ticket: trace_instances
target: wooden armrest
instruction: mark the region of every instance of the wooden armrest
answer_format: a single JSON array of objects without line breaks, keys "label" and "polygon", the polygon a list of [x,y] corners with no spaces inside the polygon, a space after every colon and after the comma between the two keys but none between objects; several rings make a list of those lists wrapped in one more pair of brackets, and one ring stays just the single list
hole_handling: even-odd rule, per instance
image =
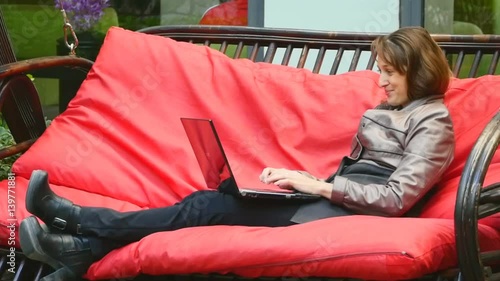
[{"label": "wooden armrest", "polygon": [[487,125],[476,142],[468,158],[463,171],[458,190],[455,211],[455,225],[456,243],[462,280],[476,281],[485,280],[490,280],[487,272],[490,272],[486,266],[500,262],[500,251],[481,253],[480,250],[478,236],[478,219],[500,212],[500,203],[498,194],[500,191],[500,184],[493,184],[486,188],[483,188],[483,182],[489,166],[499,144],[500,138],[500,112],[498,112]]},{"label": "wooden armrest", "polygon": [[0,149],[0,159],[2,159],[25,151],[36,141],[32,139],[32,140],[23,141],[23,142],[7,147]]},{"label": "wooden armrest", "polygon": [[0,80],[5,78],[11,76],[23,73],[30,71],[49,68],[56,67],[70,67],[83,70],[84,71],[89,71],[94,63],[90,60],[74,56],[51,56],[49,57],[43,57],[26,60],[7,64],[0,66]]},{"label": "wooden armrest", "polygon": [[58,67],[67,67],[87,73],[91,69],[93,62],[86,59],[74,56],[53,56],[30,59],[11,63],[0,66],[0,79],[2,83],[0,86],[0,108],[15,140],[19,144],[13,149],[8,149],[0,151],[0,159],[9,156],[13,151],[21,152],[25,150],[30,146],[32,142],[25,142],[37,138],[42,134],[45,129],[45,124],[44,117],[37,91],[32,82],[24,74],[28,72],[35,74],[37,70],[41,70]]}]

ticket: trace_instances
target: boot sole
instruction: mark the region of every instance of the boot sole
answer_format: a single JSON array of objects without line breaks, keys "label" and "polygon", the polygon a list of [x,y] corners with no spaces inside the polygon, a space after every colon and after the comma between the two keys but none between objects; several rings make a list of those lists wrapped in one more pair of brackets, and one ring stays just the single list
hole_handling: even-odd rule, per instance
[{"label": "boot sole", "polygon": [[43,230],[35,217],[31,216],[23,220],[20,225],[19,231],[20,245],[23,252],[27,257],[33,260],[36,260],[49,265],[54,269],[59,269],[63,267],[61,263],[46,254],[40,244],[37,234]]},{"label": "boot sole", "polygon": [[72,281],[76,280],[80,280],[81,279],[77,279],[75,276],[68,268],[64,267],[40,279],[39,281],[55,281],[72,280]]},{"label": "boot sole", "polygon": [[34,189],[39,188],[36,184],[35,186],[37,187],[32,187],[32,183],[33,184],[41,182],[43,183],[43,179],[46,175],[43,171],[39,170],[36,170],[32,172],[29,182],[26,197],[26,208],[31,214],[35,215],[39,215],[40,214],[36,214],[36,209],[34,205],[35,200],[39,200],[42,198],[36,198],[34,194],[36,193]]}]

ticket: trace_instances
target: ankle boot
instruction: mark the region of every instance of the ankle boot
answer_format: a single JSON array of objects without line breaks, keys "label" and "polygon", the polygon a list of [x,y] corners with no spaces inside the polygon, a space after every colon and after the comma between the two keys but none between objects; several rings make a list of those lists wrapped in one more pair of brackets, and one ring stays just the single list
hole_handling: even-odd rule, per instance
[{"label": "ankle boot", "polygon": [[80,215],[81,207],[73,204],[71,201],[58,196],[50,189],[48,181],[48,176],[47,172],[40,170],[36,170],[32,172],[28,186],[26,197],[26,207],[29,212],[42,220],[49,228],[53,232],[59,232],[74,234],[82,234],[80,230]]},{"label": "ankle boot", "polygon": [[23,220],[20,225],[19,231],[20,245],[23,252],[28,258],[42,262],[49,265],[57,271],[47,276],[43,280],[75,280],[84,275],[90,266],[95,260],[91,252],[88,240],[82,236],[75,236],[68,234],[55,234],[44,231],[34,215]]}]

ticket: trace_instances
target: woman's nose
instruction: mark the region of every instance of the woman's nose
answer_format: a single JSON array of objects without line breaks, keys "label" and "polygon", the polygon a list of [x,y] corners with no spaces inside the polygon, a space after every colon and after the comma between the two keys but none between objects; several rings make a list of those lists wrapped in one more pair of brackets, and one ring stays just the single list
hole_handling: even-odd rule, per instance
[{"label": "woman's nose", "polygon": [[388,85],[389,84],[388,81],[387,77],[385,75],[381,74],[379,78],[379,85],[380,87],[384,87]]}]

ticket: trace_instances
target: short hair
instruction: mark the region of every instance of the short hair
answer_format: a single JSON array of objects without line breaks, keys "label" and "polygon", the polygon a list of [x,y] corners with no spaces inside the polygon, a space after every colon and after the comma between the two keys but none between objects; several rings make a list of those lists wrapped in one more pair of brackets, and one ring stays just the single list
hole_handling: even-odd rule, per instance
[{"label": "short hair", "polygon": [[393,67],[397,71],[402,74],[406,75],[408,90],[408,97],[411,101],[429,96],[438,95],[444,95],[448,87],[452,73],[444,54],[441,49],[432,38],[426,29],[419,27],[403,27],[387,35],[381,36],[373,41],[371,47],[372,53],[377,55]]}]

